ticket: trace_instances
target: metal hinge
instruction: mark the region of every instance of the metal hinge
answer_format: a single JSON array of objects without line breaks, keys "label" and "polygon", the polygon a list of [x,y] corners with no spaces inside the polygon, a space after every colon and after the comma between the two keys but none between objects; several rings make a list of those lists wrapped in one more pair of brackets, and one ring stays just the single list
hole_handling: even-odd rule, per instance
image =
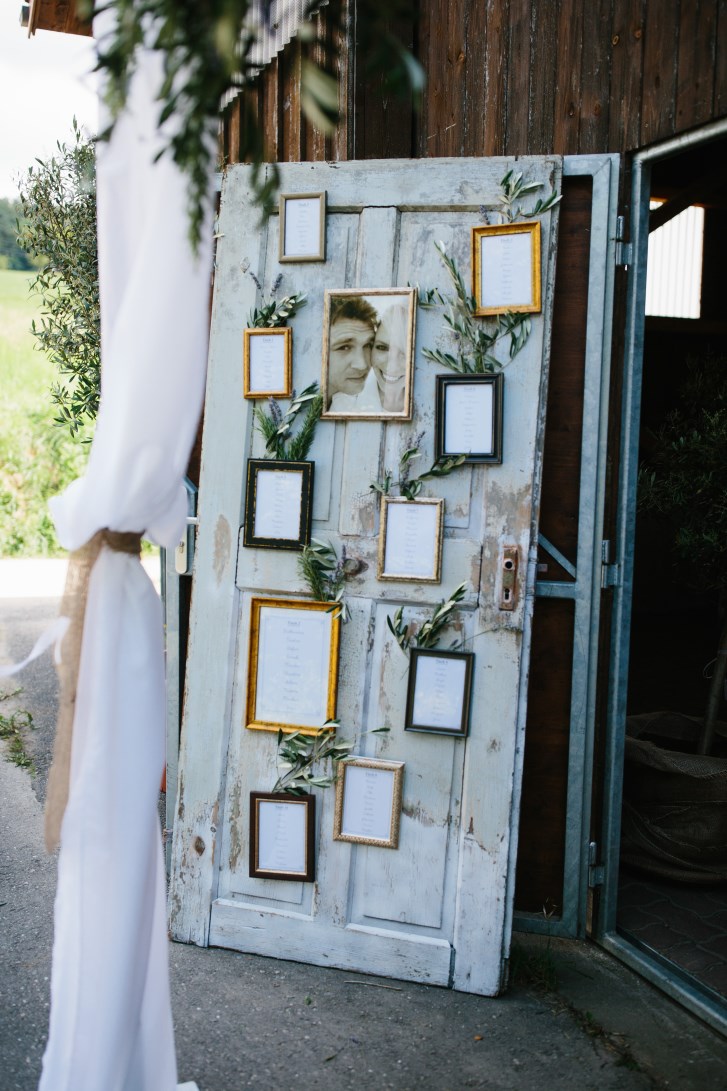
[{"label": "metal hinge", "polygon": [[627,267],[633,263],[633,244],[629,242],[624,241],[625,223],[625,218],[622,214],[617,217],[617,223],[615,241],[615,265]]},{"label": "metal hinge", "polygon": [[589,862],[588,875],[588,884],[589,888],[594,888],[603,885],[605,872],[604,866],[595,863],[598,857],[598,846],[597,842],[590,842],[588,858]]},{"label": "metal hinge", "polygon": [[610,540],[602,540],[602,562],[601,585],[603,589],[618,587],[621,583],[621,564],[611,561],[611,544]]}]

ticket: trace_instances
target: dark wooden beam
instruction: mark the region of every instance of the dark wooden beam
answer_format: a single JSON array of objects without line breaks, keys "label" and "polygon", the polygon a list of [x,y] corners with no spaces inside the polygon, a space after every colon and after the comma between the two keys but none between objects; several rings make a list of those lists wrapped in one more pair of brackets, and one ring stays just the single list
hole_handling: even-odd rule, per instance
[{"label": "dark wooden beam", "polygon": [[30,0],[30,8],[28,25],[29,35],[33,35],[37,30],[47,30],[62,33],[92,36],[92,29],[90,23],[82,21],[79,17],[77,11],[76,0]]}]

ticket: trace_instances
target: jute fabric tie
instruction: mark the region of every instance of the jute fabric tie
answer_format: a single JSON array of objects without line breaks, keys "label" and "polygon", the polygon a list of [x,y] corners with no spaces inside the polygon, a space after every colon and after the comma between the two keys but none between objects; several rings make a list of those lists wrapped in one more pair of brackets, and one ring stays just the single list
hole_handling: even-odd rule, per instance
[{"label": "jute fabric tie", "polygon": [[73,727],[75,712],[78,676],[89,583],[93,567],[103,546],[115,551],[140,556],[141,546],[141,533],[119,532],[101,529],[84,546],[70,554],[64,591],[59,612],[71,622],[61,644],[62,656],[57,668],[59,683],[59,706],[53,752],[53,759],[48,779],[45,813],[45,840],[47,851],[52,852],[58,846],[62,821],[68,799]]}]

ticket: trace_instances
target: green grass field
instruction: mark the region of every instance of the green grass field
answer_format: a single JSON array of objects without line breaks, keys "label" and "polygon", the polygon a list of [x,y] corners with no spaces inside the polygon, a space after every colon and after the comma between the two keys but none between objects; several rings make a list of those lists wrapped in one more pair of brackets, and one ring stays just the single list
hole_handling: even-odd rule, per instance
[{"label": "green grass field", "polygon": [[0,476],[0,556],[52,556],[60,552],[46,502],[83,471],[87,448],[71,440],[65,431],[52,423],[55,413],[49,388],[55,377],[53,367],[45,356],[34,348],[35,342],[30,330],[32,319],[38,317],[40,302],[28,289],[33,273],[0,270]]}]

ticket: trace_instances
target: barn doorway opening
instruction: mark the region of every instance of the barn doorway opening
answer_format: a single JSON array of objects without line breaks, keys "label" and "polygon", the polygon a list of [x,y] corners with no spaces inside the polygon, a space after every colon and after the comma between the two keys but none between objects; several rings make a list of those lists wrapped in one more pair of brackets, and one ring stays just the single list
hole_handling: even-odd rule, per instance
[{"label": "barn doorway opening", "polygon": [[633,473],[631,501],[635,506],[629,660],[625,696],[626,729],[619,866],[615,898],[615,931],[621,942],[660,969],[677,991],[681,988],[727,1020],[727,705],[723,683],[716,694],[716,731],[699,756],[699,741],[727,607],[727,548],[724,535],[727,468],[727,308],[724,295],[724,256],[727,252],[727,138],[687,146],[651,163],[648,193],[651,202],[644,324],[640,422],[638,426],[638,476]]}]

